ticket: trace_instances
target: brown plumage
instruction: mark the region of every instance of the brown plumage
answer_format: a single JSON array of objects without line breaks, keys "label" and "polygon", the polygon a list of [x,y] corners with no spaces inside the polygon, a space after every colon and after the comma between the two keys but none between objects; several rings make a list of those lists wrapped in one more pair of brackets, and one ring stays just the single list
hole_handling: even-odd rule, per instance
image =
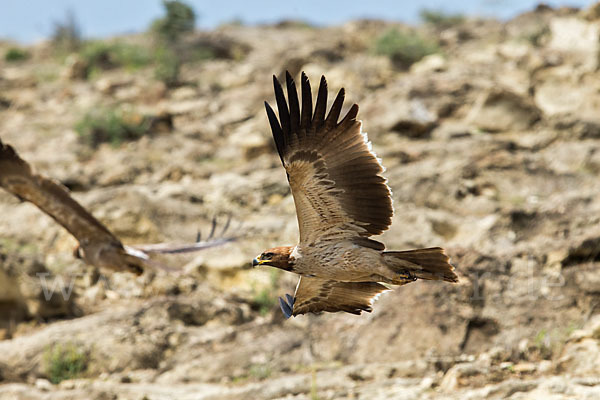
[{"label": "brown plumage", "polygon": [[388,288],[377,282],[400,285],[420,279],[456,282],[457,278],[443,250],[439,247],[415,250],[386,252],[384,244],[369,238],[387,230],[391,224],[393,212],[390,190],[382,173],[384,169],[370,148],[365,134],[361,132],[361,122],[357,120],[358,107],[355,103],[338,123],[344,99],[344,88],[339,91],[327,116],[327,82],[322,76],[313,113],[311,88],[307,76],[302,72],[301,85],[302,89],[301,108],[295,84],[290,74],[286,72],[287,102],[277,77],[273,79],[279,119],[266,101],[266,109],[276,146],[286,172],[296,207],[300,236],[298,246],[279,247],[265,251],[253,261],[253,265],[269,265],[302,275],[293,298],[287,294],[287,301],[280,299],[281,308],[286,316],[323,311],[344,311],[358,314],[362,311],[371,311],[372,298]]},{"label": "brown plumage", "polygon": [[72,198],[67,188],[56,181],[45,177],[34,172],[29,164],[18,155],[12,146],[5,144],[0,139],[0,186],[24,201],[31,202],[61,225],[78,240],[79,244],[74,252],[75,256],[94,266],[120,271],[127,271],[140,275],[147,266],[163,266],[149,259],[149,253],[177,253],[200,250],[204,248],[211,247],[233,240],[234,238],[217,238],[211,241],[214,231],[214,220],[213,229],[208,241],[181,245],[167,244],[132,246],[126,246],[88,211]]}]

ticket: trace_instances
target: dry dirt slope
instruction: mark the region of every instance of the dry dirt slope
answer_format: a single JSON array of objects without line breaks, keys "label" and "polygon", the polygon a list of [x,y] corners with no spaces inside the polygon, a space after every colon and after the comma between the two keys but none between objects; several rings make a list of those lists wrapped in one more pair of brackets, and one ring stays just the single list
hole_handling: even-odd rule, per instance
[{"label": "dry dirt slope", "polygon": [[[180,277],[150,273],[138,278],[125,274],[102,275],[70,257],[74,240],[36,209],[0,192],[0,310],[2,314],[0,350],[0,399],[213,399],[284,398],[307,399],[473,398],[550,399],[600,397],[600,180],[600,76],[598,62],[600,22],[590,13],[542,8],[507,22],[468,21],[443,29],[419,28],[440,42],[441,51],[403,70],[371,51],[373,41],[393,25],[368,20],[322,29],[288,24],[272,27],[231,26],[198,35],[199,39],[238,44],[249,52],[244,57],[224,58],[184,64],[182,86],[168,89],[154,79],[151,69],[110,69],[85,80],[68,78],[74,68],[52,57],[46,44],[31,49],[32,59],[17,64],[0,61],[0,138],[15,147],[40,170],[68,185],[82,203],[128,243],[189,239],[217,213],[231,213],[248,228],[247,238],[225,248],[175,260],[185,273]],[[264,270],[248,270],[249,260],[267,246],[296,241],[295,212],[283,171],[273,147],[262,103],[272,99],[271,76],[288,69],[296,75],[303,69],[314,82],[324,73],[332,90],[345,85],[348,101],[361,104],[360,118],[386,168],[396,211],[392,228],[381,238],[391,249],[441,245],[448,249],[461,280],[455,285],[419,281],[382,296],[372,314],[302,316],[285,322],[271,298],[293,290],[295,277]],[[114,104],[126,105],[141,114],[171,116],[173,129],[157,129],[138,140],[115,147],[105,144],[93,149],[80,141],[73,127],[87,110]],[[86,368],[76,378],[50,384],[56,348],[80,354]],[[74,295],[65,300],[58,292],[45,302],[38,274],[47,273],[48,282],[67,288],[74,281]]]}]

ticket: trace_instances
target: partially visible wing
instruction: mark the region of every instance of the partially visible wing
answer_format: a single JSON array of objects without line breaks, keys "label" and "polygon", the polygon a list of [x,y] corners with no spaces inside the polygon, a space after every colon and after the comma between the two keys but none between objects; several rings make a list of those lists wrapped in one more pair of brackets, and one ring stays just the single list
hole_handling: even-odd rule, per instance
[{"label": "partially visible wing", "polygon": [[[343,119],[338,122],[345,94],[344,89],[340,90],[326,119],[327,83],[322,76],[313,115],[311,88],[307,76],[302,73],[302,107],[301,111],[295,84],[288,72],[286,78],[289,109],[279,81],[274,77],[275,95],[279,112],[279,121],[270,106],[265,102],[267,113],[279,155],[286,170],[296,207],[300,233],[300,244],[311,243],[324,237],[365,239],[370,236],[379,234],[389,228],[393,211],[390,190],[382,174],[383,168],[371,150],[365,134],[361,132],[361,122],[357,120],[358,106],[354,104]],[[383,245],[373,241],[364,241],[377,248],[383,249]]]},{"label": "partially visible wing", "polygon": [[363,311],[372,312],[372,302],[377,298],[380,293],[389,290],[386,286],[375,282],[340,282],[312,277],[301,277],[298,283],[294,297],[286,295],[287,301],[279,299],[281,308],[286,317],[294,316],[307,313],[316,313],[324,311],[331,312],[337,312],[342,311],[358,315]]},{"label": "partially visible wing", "polygon": [[199,251],[205,249],[219,246],[236,240],[240,237],[239,227],[233,235],[226,234],[231,222],[231,217],[229,216],[224,226],[219,233],[216,232],[217,222],[216,218],[213,218],[211,230],[208,236],[205,240],[202,240],[201,232],[198,232],[195,243],[165,243],[142,245],[137,245],[129,246],[149,254],[155,253],[162,254],[175,254]]},{"label": "partially visible wing", "polygon": [[31,202],[54,219],[67,230],[82,244],[89,243],[93,241],[111,243],[121,246],[120,241],[103,225],[76,201],[71,196],[67,188],[55,181],[34,173],[30,165],[20,157],[10,145],[4,144],[0,141],[0,186],[23,200]]}]

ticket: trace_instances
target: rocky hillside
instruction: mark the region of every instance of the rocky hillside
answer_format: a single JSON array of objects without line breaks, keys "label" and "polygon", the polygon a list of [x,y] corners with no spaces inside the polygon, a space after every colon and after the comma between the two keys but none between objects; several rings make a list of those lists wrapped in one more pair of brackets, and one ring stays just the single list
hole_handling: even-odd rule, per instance
[{"label": "rocky hillside", "polygon": [[[151,271],[140,276],[96,270],[71,257],[74,239],[33,206],[0,191],[0,399],[394,399],[600,399],[600,11],[540,8],[509,21],[439,18],[416,28],[375,21],[354,21],[338,27],[318,28],[292,22],[256,27],[232,24],[213,31],[192,33],[184,42],[178,79],[166,81],[153,64],[119,62],[114,49],[144,49],[145,35],[111,39],[102,59],[79,51],[60,56],[50,42],[23,49],[23,57],[5,57],[0,63],[0,139],[12,145],[43,174],[54,177],[126,243],[193,240],[198,230],[209,230],[211,217],[230,215],[242,225],[243,239],[225,247],[163,260],[179,272]],[[268,127],[263,100],[273,101],[271,76],[287,70],[297,77],[304,70],[314,85],[324,73],[331,89],[347,88],[347,108],[353,101],[361,105],[359,116],[385,168],[396,209],[392,227],[379,239],[395,250],[440,245],[450,254],[460,279],[458,284],[418,281],[382,295],[370,315],[312,314],[284,320],[274,299],[295,289],[296,276],[267,269],[250,269],[250,260],[265,248],[298,240],[294,206]],[[16,51],[13,43],[0,43],[0,54]]]}]

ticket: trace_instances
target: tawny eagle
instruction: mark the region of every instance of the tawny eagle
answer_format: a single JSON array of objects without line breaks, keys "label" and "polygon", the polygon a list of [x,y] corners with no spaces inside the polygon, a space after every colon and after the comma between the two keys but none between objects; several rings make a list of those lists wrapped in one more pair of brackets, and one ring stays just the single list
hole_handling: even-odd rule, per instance
[{"label": "tawny eagle", "polygon": [[158,244],[129,246],[125,245],[89,212],[72,197],[67,188],[58,182],[34,172],[30,165],[18,155],[12,146],[5,144],[0,139],[0,186],[21,199],[32,203],[50,216],[76,238],[79,243],[73,254],[89,264],[97,267],[111,269],[117,271],[128,271],[139,275],[148,267],[167,267],[150,259],[150,254],[155,253],[173,254],[194,251],[223,244],[236,238],[223,236],[229,224],[229,220],[218,237],[214,237],[216,221],[213,219],[212,229],[208,239],[202,242],[199,235],[195,243],[185,244],[162,243]]},{"label": "tawny eagle", "polygon": [[295,246],[276,247],[265,251],[253,260],[253,265],[267,265],[301,275],[294,296],[286,295],[286,300],[279,298],[281,308],[286,317],[307,313],[344,311],[355,314],[371,310],[373,299],[389,288],[381,284],[403,285],[419,279],[457,282],[457,277],[443,249],[438,247],[404,251],[385,251],[385,245],[369,237],[386,231],[391,224],[393,212],[390,188],[382,175],[383,169],[357,119],[358,105],[354,104],[339,122],[345,93],[343,88],[339,91],[327,116],[326,111],[328,90],[325,76],[321,79],[314,111],[310,83],[305,73],[301,77],[301,99],[298,98],[295,84],[290,74],[286,72],[287,103],[279,81],[273,77],[279,120],[270,105],[264,102],[278,153],[285,169],[295,204],[299,229],[299,243]]}]

